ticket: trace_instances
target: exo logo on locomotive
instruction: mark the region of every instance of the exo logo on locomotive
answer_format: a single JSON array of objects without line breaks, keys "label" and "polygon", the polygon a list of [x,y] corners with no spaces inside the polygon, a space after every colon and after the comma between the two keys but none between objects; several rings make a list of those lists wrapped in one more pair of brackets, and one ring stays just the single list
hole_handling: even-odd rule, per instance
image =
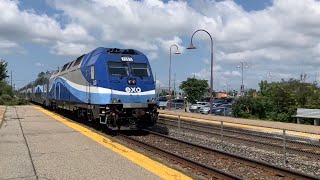
[{"label": "exo logo on locomotive", "polygon": [[140,93],[141,92],[141,88],[139,87],[126,87],[125,90],[126,92],[131,93]]}]

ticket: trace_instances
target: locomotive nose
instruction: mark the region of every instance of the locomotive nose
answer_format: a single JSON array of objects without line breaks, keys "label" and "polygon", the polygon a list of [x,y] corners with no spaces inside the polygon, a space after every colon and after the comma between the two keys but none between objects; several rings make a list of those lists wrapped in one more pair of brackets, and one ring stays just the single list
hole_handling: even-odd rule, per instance
[{"label": "locomotive nose", "polygon": [[128,84],[131,85],[135,85],[136,83],[136,79],[128,79]]}]

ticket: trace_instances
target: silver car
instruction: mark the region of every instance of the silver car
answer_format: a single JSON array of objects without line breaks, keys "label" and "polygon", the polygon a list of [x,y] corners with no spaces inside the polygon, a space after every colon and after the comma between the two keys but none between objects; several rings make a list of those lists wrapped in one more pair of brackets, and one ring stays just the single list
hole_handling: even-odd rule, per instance
[{"label": "silver car", "polygon": [[209,103],[207,102],[197,102],[196,104],[192,104],[189,109],[191,113],[192,112],[199,112],[199,111],[201,107],[209,105]]},{"label": "silver car", "polygon": [[[199,112],[202,114],[209,114],[210,110],[210,104],[205,106],[204,106],[199,109]],[[221,103],[213,103],[213,108],[219,107],[219,106],[223,104]]]}]

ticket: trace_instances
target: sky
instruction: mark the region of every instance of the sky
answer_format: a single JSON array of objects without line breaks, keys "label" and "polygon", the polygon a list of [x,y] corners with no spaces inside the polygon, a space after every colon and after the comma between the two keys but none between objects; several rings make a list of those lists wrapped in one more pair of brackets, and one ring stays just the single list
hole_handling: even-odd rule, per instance
[{"label": "sky", "polygon": [[[193,44],[198,48],[193,50],[186,49],[189,45],[192,34],[199,29],[206,29],[213,38],[213,88],[217,91],[234,89],[239,91],[242,77],[242,70],[237,66],[243,64],[243,82],[246,88],[258,88],[258,84],[261,80],[276,81],[283,79],[298,78],[301,73],[308,74],[307,82],[319,81],[320,49],[320,1],[316,0],[223,0],[179,0],[175,1],[171,0],[78,0],[0,0],[0,58],[8,62],[8,70],[13,72],[13,83],[18,89],[34,80],[41,71],[54,70],[73,60],[83,54],[91,51],[97,47],[128,48],[136,49],[146,54],[149,59],[154,75],[156,74],[157,86],[168,88],[169,53],[171,44],[175,44],[179,47],[180,55],[172,54],[172,87],[175,78],[176,87],[189,77],[210,80],[210,37],[204,32],[197,32],[193,38]],[[176,51],[173,45],[172,52]]]}]

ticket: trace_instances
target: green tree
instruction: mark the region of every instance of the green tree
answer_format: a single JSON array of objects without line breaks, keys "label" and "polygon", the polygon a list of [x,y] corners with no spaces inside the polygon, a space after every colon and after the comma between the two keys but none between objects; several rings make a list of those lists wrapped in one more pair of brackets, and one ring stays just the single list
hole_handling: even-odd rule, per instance
[{"label": "green tree", "polygon": [[187,78],[187,80],[182,82],[180,86],[180,90],[181,88],[185,93],[187,96],[187,101],[193,103],[197,102],[196,101],[201,99],[208,89],[208,84],[207,80],[199,80],[194,77],[192,78]]},{"label": "green tree", "polygon": [[6,71],[7,66],[7,62],[5,60],[1,59],[0,62],[0,81],[1,81],[8,77],[7,74],[7,69]]},{"label": "green tree", "polygon": [[51,73],[48,71],[46,72],[40,72],[38,75],[38,77],[35,82],[35,85],[42,85],[48,82],[48,75]]},{"label": "green tree", "polygon": [[163,96],[167,96],[168,94],[167,90],[162,89],[161,92],[160,91],[158,95],[159,97]]},{"label": "green tree", "polygon": [[0,80],[0,96],[5,94],[8,95],[12,96],[13,95],[12,92],[11,86],[7,84],[7,81],[6,83],[3,79],[1,82]]}]

